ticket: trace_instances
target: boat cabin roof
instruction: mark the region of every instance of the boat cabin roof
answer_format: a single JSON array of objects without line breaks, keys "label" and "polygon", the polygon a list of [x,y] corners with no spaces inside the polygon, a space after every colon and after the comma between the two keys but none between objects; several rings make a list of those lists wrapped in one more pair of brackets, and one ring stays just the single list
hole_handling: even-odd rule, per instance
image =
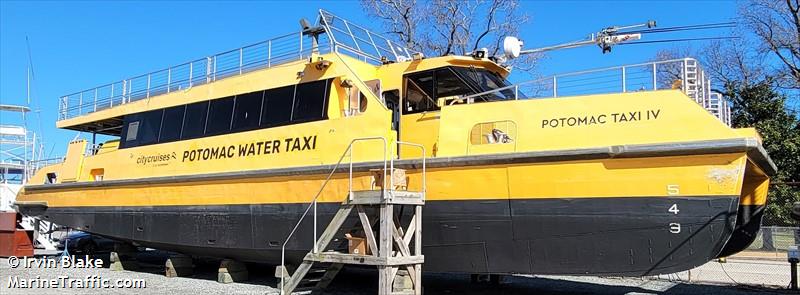
[{"label": "boat cabin roof", "polygon": [[[347,71],[359,76],[363,74],[370,76],[379,71],[383,73],[382,77],[398,77],[389,81],[381,80],[384,88],[391,87],[400,88],[399,77],[406,73],[453,65],[489,68],[505,77],[508,73],[506,69],[485,58],[478,59],[465,56],[451,56],[427,59],[384,37],[321,9],[317,23],[312,27],[307,26],[296,32],[280,36],[254,44],[188,62],[157,71],[63,96],[60,100],[57,127],[72,130],[117,136],[121,135],[124,115],[195,101],[208,100],[265,89],[311,81],[316,77],[299,77],[297,70],[287,72],[287,68],[304,69],[323,60],[339,60],[346,64]],[[283,85],[272,77],[284,76]],[[256,84],[263,89],[249,89]],[[320,76],[316,79],[329,78]]]}]

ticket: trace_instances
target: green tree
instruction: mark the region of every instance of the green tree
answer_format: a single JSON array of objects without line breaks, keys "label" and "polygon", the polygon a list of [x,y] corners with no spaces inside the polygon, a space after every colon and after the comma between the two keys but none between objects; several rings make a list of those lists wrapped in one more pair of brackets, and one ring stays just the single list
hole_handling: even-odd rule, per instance
[{"label": "green tree", "polygon": [[725,87],[726,95],[732,102],[732,127],[755,127],[763,138],[765,148],[778,168],[778,175],[770,180],[773,184],[770,188],[765,216],[765,225],[790,225],[795,222],[789,217],[793,203],[800,200],[800,187],[792,184],[800,181],[800,121],[797,113],[786,107],[786,96],[777,92],[769,81],[753,84],[749,84],[735,81],[726,83]]}]

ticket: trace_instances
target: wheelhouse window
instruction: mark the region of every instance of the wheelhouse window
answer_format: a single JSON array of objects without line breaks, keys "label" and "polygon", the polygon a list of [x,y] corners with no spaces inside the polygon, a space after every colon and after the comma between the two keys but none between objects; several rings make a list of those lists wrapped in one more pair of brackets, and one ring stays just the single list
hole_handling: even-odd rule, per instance
[{"label": "wheelhouse window", "polygon": [[[444,103],[449,103],[458,98],[503,88],[509,85],[499,74],[491,72],[485,69],[458,67],[446,67],[438,69],[407,75],[405,79],[405,95],[403,113],[407,114],[439,110],[438,102],[441,97],[445,99]],[[514,99],[514,90],[506,89],[474,97],[472,101],[481,102]]]},{"label": "wheelhouse window", "polygon": [[434,76],[432,71],[424,73],[413,75],[406,78],[406,93],[404,113],[415,113],[438,110],[439,109],[436,103],[434,92]]},{"label": "wheelhouse window", "polygon": [[474,94],[475,93],[473,89],[466,86],[464,81],[460,78],[449,68],[435,70],[436,86],[436,99],[450,97]]},{"label": "wheelhouse window", "polygon": [[[498,74],[484,69],[479,69],[472,67],[468,68],[460,67],[453,67],[451,68],[469,83],[475,87],[479,93],[486,92],[509,86],[511,85]],[[515,97],[515,93],[513,89],[506,89],[479,96],[480,100],[484,101],[513,100]],[[520,93],[520,99],[524,96]]]}]

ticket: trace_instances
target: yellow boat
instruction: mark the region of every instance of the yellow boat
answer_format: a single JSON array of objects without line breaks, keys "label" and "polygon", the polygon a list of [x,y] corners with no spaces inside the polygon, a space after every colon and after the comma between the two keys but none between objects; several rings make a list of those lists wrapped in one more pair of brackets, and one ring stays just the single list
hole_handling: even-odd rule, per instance
[{"label": "yellow boat", "polygon": [[[678,272],[742,250],[754,240],[766,201],[769,178],[776,170],[754,129],[731,129],[723,120],[727,112],[707,109],[713,101],[696,61],[687,59],[607,69],[622,74],[622,89],[610,93],[566,94],[567,75],[535,83],[512,85],[506,81],[509,69],[482,54],[427,58],[322,10],[319,25],[260,43],[63,97],[56,127],[116,137],[97,146],[82,139],[69,143],[63,163],[42,168],[16,198],[20,211],[58,224],[144,246],[186,253],[276,264],[281,260],[281,245],[350,143],[357,138],[384,138],[389,144],[373,141],[354,145],[352,189],[371,189],[374,170],[382,168],[385,148],[406,173],[408,190],[422,190],[421,156],[427,159],[423,237],[426,271],[499,274],[514,273],[596,275],[647,275]],[[330,219],[350,189],[350,172],[340,165],[319,197],[320,224]],[[288,261],[298,262],[311,247],[311,235],[297,235],[286,244]],[[661,70],[678,64],[684,71],[675,79],[659,81]],[[650,75],[644,88],[630,81],[634,70]],[[420,143],[426,154],[410,147],[394,148],[394,141]],[[550,93],[535,98],[533,87]]]}]

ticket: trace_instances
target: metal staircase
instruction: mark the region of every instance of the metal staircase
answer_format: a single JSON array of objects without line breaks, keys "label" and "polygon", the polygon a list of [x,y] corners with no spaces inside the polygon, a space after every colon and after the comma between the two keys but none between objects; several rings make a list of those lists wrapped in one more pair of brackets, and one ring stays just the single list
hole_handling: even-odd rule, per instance
[{"label": "metal staircase", "polygon": [[57,250],[57,242],[52,235],[54,231],[60,229],[60,227],[50,222],[33,217],[28,216],[24,216],[21,222],[19,223],[23,229],[27,230],[34,231],[34,237],[39,246],[47,250]]},{"label": "metal staircase", "polygon": [[[396,183],[395,174],[403,171],[394,169],[394,149],[387,161],[386,154],[387,140],[382,137],[354,139],[331,172],[320,190],[320,193],[346,156],[350,158],[349,172],[349,193],[323,233],[317,239],[316,230],[316,210],[318,193],[287,238],[282,249],[282,263],[276,271],[280,278],[281,294],[289,294],[300,289],[311,290],[324,288],[331,282],[345,264],[377,266],[379,273],[378,294],[421,294],[421,274],[424,257],[421,252],[422,207],[425,202],[425,157],[422,157],[421,191],[400,190],[408,186]],[[384,145],[384,155],[383,168],[375,172],[379,173],[375,183],[380,189],[374,189],[357,191],[353,191],[353,143],[369,140],[381,140]],[[285,247],[311,209],[313,209],[314,225],[314,243],[311,251],[307,254],[290,276],[287,270],[285,260]],[[361,253],[347,253],[333,249],[328,249],[332,240],[342,233],[343,227],[347,233],[363,233],[368,250]],[[409,222],[403,223],[396,214],[401,206],[413,207]],[[355,225],[349,228],[346,224],[354,211],[358,218]],[[408,145],[420,148],[425,156],[424,146],[397,141],[396,145]],[[370,216],[369,212],[377,212],[376,216]],[[377,223],[377,228],[372,227]]]}]

